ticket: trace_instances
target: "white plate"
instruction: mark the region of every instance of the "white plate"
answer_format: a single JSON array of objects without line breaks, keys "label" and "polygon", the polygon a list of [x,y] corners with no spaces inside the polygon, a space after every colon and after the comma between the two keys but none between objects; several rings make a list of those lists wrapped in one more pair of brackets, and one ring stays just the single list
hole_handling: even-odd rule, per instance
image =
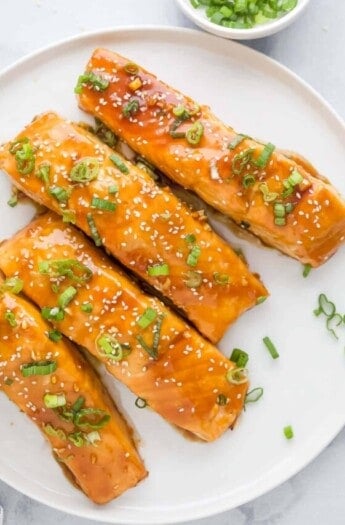
[{"label": "white plate", "polygon": [[230,39],[243,40],[256,39],[272,35],[287,27],[300,16],[311,0],[298,0],[298,3],[296,7],[285,15],[279,18],[271,20],[263,24],[259,24],[250,29],[242,29],[228,28],[214,23],[209,20],[203,7],[196,9],[192,6],[190,0],[175,0],[177,4],[187,17],[200,27],[205,30],[218,36]]},{"label": "white plate", "polygon": [[[229,431],[213,445],[189,441],[149,410],[138,410],[134,405],[134,397],[116,383],[116,397],[141,437],[141,451],[150,472],[149,478],[117,500],[103,507],[96,507],[66,481],[39,432],[4,396],[0,396],[1,430],[0,437],[0,475],[2,479],[24,493],[47,504],[73,514],[111,523],[170,523],[211,515],[247,502],[281,483],[306,465],[332,440],[345,423],[344,339],[338,343],[327,333],[323,321],[312,316],[318,295],[322,291],[328,294],[344,313],[345,255],[344,248],[328,263],[304,280],[301,274],[301,265],[271,250],[254,246],[229,236],[236,246],[242,246],[253,269],[259,272],[272,293],[270,300],[244,315],[227,334],[220,346],[227,356],[233,347],[241,347],[249,351],[252,386],[265,386],[264,398],[256,405],[249,406],[234,432]],[[297,77],[276,63],[246,47],[194,31],[163,28],[131,28],[80,36],[49,48],[19,62],[0,76],[0,142],[10,138],[38,112],[53,109],[70,118],[79,120],[85,117],[77,108],[73,92],[75,81],[95,46],[105,46],[124,54],[155,72],[163,79],[202,102],[209,104],[222,119],[244,132],[302,152],[345,194],[344,126],[326,103]],[[6,206],[10,185],[4,176],[1,180],[1,209],[0,239],[10,235],[27,222],[32,213],[30,206],[11,209]],[[281,357],[273,362],[261,341],[268,334],[278,347]],[[295,437],[291,442],[284,439],[281,429],[288,424],[294,425]],[[115,382],[107,377],[107,382],[114,390]]]}]

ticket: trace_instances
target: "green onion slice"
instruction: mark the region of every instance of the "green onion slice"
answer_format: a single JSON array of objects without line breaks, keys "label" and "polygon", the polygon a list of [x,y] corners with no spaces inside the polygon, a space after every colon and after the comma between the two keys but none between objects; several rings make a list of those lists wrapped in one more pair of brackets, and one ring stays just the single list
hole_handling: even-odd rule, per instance
[{"label": "green onion slice", "polygon": [[138,73],[139,69],[139,68],[136,64],[132,62],[128,62],[124,67],[124,71],[128,74],[131,75],[135,75]]},{"label": "green onion slice", "polygon": [[84,437],[88,442],[89,443],[94,446],[98,446],[96,444],[97,441],[101,441],[101,437],[98,431],[96,430],[84,435]]},{"label": "green onion slice", "polygon": [[223,286],[230,284],[231,280],[230,276],[228,274],[224,274],[217,272],[216,271],[213,275],[214,280],[216,284]]},{"label": "green onion slice", "polygon": [[50,182],[50,172],[51,168],[50,164],[41,164],[38,168],[37,173],[36,171],[36,176],[43,182],[45,186],[48,186]]},{"label": "green onion slice", "polygon": [[49,187],[48,190],[49,194],[57,200],[58,202],[63,203],[67,203],[68,200],[70,196],[70,191],[58,186],[53,186],[55,187]]},{"label": "green onion slice", "polygon": [[262,387],[257,387],[255,388],[249,392],[247,394],[245,398],[245,404],[254,403],[256,402],[263,396],[264,390]]},{"label": "green onion slice", "polygon": [[17,325],[17,323],[15,315],[12,311],[8,311],[6,312],[5,313],[4,318],[12,328],[15,328]]},{"label": "green onion slice", "polygon": [[50,423],[43,425],[43,429],[45,433],[49,436],[56,437],[64,441],[67,439],[65,432],[61,429],[57,429],[52,426]]},{"label": "green onion slice", "polygon": [[122,113],[124,117],[128,119],[132,116],[139,112],[140,106],[139,100],[135,99],[131,99],[130,101],[123,106]]},{"label": "green onion slice", "polygon": [[294,432],[292,426],[289,425],[289,426],[284,427],[283,432],[286,439],[289,440],[293,438],[294,436]]},{"label": "green onion slice", "polygon": [[234,175],[241,175],[243,171],[247,166],[249,164],[251,164],[252,160],[252,155],[255,150],[251,148],[244,150],[234,156],[232,160],[232,171]]},{"label": "green onion slice", "polygon": [[250,188],[251,187],[255,184],[256,180],[254,176],[250,174],[245,174],[242,180],[242,186],[246,189]]},{"label": "green onion slice", "polygon": [[266,301],[268,297],[266,296],[259,296],[256,301],[256,305],[262,304],[262,303]]},{"label": "green onion slice", "polygon": [[202,278],[203,280],[202,274],[198,272],[193,270],[190,270],[186,272],[184,282],[188,288],[198,288],[202,283]]},{"label": "green onion slice", "polygon": [[70,280],[79,284],[83,284],[91,279],[93,274],[92,270],[77,260],[75,259],[57,259],[55,260],[46,260],[39,262],[39,272],[42,274],[48,274],[51,278],[66,277],[70,279]]},{"label": "green onion slice", "polygon": [[82,304],[80,308],[81,308],[81,312],[82,311],[85,313],[92,313],[93,309],[93,305],[90,303],[85,303],[83,304]]},{"label": "green onion slice", "polygon": [[150,266],[148,266],[147,271],[148,275],[151,277],[167,276],[170,275],[170,269],[168,264],[167,263],[163,263],[161,264],[157,264]]},{"label": "green onion slice", "polygon": [[43,318],[43,319],[51,321],[59,321],[63,320],[65,315],[63,310],[56,306],[54,307],[43,307],[41,310],[41,314]]},{"label": "green onion slice", "polygon": [[279,196],[279,194],[275,192],[270,192],[268,188],[267,183],[264,182],[259,184],[259,189],[262,193],[264,201],[267,202],[272,202],[276,200]]},{"label": "green onion slice", "polygon": [[248,373],[246,369],[242,367],[237,367],[231,369],[227,371],[226,378],[228,382],[232,384],[237,385],[243,384],[248,382]]},{"label": "green onion slice", "polygon": [[129,169],[122,159],[116,155],[112,154],[109,158],[116,167],[118,168],[120,172],[124,174],[128,174],[129,173]]},{"label": "green onion slice", "polygon": [[187,244],[194,244],[196,241],[196,236],[193,234],[187,234],[184,239]]},{"label": "green onion slice", "polygon": [[96,225],[93,215],[89,212],[86,217],[89,227],[91,236],[94,242],[97,247],[102,246],[103,243],[97,228]]},{"label": "green onion slice", "polygon": [[64,223],[76,224],[76,212],[72,210],[62,210],[62,218]]},{"label": "green onion slice", "polygon": [[155,320],[157,316],[157,312],[152,308],[148,307],[143,314],[138,320],[137,323],[140,328],[144,329],[151,325]]},{"label": "green onion slice", "polygon": [[81,183],[86,183],[96,179],[99,173],[99,163],[97,159],[92,157],[84,157],[74,165],[70,172],[69,177],[72,182]]},{"label": "green onion slice", "polygon": [[16,164],[18,172],[23,175],[27,175],[33,172],[35,167],[35,159],[34,150],[32,146],[27,137],[24,137],[11,144],[12,145],[9,150],[11,154],[15,156]]},{"label": "green onion slice", "polygon": [[324,294],[320,294],[318,300],[319,305],[318,309],[314,310],[314,315],[318,316],[322,313],[327,317],[333,317],[336,312],[336,308],[334,304],[330,301],[328,299],[326,295]]},{"label": "green onion slice", "polygon": [[267,336],[263,338],[263,342],[268,350],[272,358],[275,359],[279,358],[279,354],[275,346],[269,337],[267,337]]},{"label": "green onion slice", "polygon": [[7,205],[13,208],[18,205],[18,192],[16,188],[14,188],[12,192],[12,194],[10,198],[7,202]]},{"label": "green onion slice", "polygon": [[25,377],[38,376],[43,375],[47,375],[51,374],[57,370],[57,361],[45,360],[47,361],[40,361],[28,363],[21,366],[21,372],[24,378]]},{"label": "green onion slice", "polygon": [[118,193],[119,189],[117,185],[114,184],[114,185],[109,186],[108,191],[108,192],[110,195],[114,195]]},{"label": "green onion slice", "polygon": [[92,197],[91,206],[91,207],[104,211],[108,211],[112,212],[116,210],[117,204],[109,201],[105,199],[103,199],[96,197]]},{"label": "green onion slice", "polygon": [[98,348],[100,353],[106,357],[115,361],[121,361],[125,356],[125,351],[124,353],[125,346],[120,343],[115,337],[109,334],[102,334],[97,338],[96,344]]},{"label": "green onion slice", "polygon": [[55,329],[48,332],[48,336],[51,341],[56,342],[60,341],[62,338],[62,333],[59,331]]},{"label": "green onion slice", "polygon": [[240,134],[237,134],[234,139],[228,144],[228,148],[231,150],[233,150],[247,138],[248,138],[248,136]]},{"label": "green onion slice", "polygon": [[105,412],[104,410],[95,408],[81,408],[76,414],[74,420],[75,425],[80,428],[85,429],[91,428],[93,430],[98,430],[104,427],[110,420],[110,415]]},{"label": "green onion slice", "polygon": [[171,137],[176,139],[179,138],[184,138],[186,137],[186,133],[184,132],[178,131],[179,126],[182,124],[183,120],[184,119],[178,118],[171,124],[169,131],[169,133]]},{"label": "green onion slice", "polygon": [[340,339],[335,331],[335,328],[339,326],[339,325],[343,323],[343,318],[340,314],[336,313],[332,316],[327,318],[326,325],[327,330],[337,339]]},{"label": "green onion slice", "polygon": [[311,272],[312,268],[311,264],[308,263],[303,266],[303,276],[304,278],[308,277],[309,273]]},{"label": "green onion slice", "polygon": [[244,351],[240,349],[236,348],[232,350],[232,353],[229,359],[233,362],[240,368],[244,368],[247,364],[249,359],[249,355]]},{"label": "green onion slice", "polygon": [[87,71],[78,77],[77,84],[74,89],[75,94],[82,94],[83,87],[87,86],[92,89],[99,92],[104,91],[109,87],[109,81],[101,76],[96,74],[91,71]]},{"label": "green onion slice", "polygon": [[12,293],[16,295],[20,293],[23,290],[24,286],[24,281],[21,279],[17,277],[11,277],[6,279],[2,285],[1,284],[0,291],[1,293],[8,292]]},{"label": "green onion slice", "polygon": [[75,433],[70,433],[68,436],[68,440],[72,442],[75,446],[79,448],[83,446],[84,444],[84,438],[82,432],[73,432]]},{"label": "green onion slice", "polygon": [[202,123],[198,121],[197,121],[187,130],[186,135],[186,139],[187,141],[190,145],[195,146],[199,144],[204,133],[204,127]]},{"label": "green onion slice", "polygon": [[228,397],[223,394],[219,394],[217,397],[216,403],[220,406],[225,406],[228,402]]},{"label": "green onion slice", "polygon": [[201,248],[197,245],[193,245],[193,246],[187,258],[187,265],[193,267],[197,266],[201,253]]},{"label": "green onion slice", "polygon": [[43,398],[44,403],[47,408],[52,408],[52,409],[60,407],[65,406],[67,402],[66,399],[65,394],[54,394],[46,393]]},{"label": "green onion slice", "polygon": [[70,286],[59,296],[58,300],[58,304],[61,309],[65,309],[71,302],[73,300],[77,293],[77,289],[72,286]]},{"label": "green onion slice", "polygon": [[272,143],[268,143],[261,152],[258,158],[254,161],[255,165],[259,167],[259,168],[263,168],[266,167],[266,166],[269,161],[271,156],[275,149],[275,147]]}]

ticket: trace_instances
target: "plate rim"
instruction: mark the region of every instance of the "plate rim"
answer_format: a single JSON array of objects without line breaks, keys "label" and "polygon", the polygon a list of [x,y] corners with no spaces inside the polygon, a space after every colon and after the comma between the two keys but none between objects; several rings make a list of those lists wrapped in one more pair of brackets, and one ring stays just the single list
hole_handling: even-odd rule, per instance
[{"label": "plate rim", "polygon": [[[141,509],[140,518],[124,517],[113,517],[100,515],[98,506],[88,502],[91,506],[82,511],[78,509],[68,508],[62,502],[48,501],[48,496],[43,494],[36,494],[30,483],[27,479],[14,470],[10,469],[5,477],[1,472],[0,479],[19,492],[41,503],[68,514],[88,519],[101,520],[105,523],[115,523],[132,525],[140,523],[144,525],[181,523],[209,517],[236,508],[261,496],[277,487],[301,471],[317,457],[334,439],[345,426],[345,416],[331,435],[323,435],[316,446],[310,447],[309,453],[296,467],[295,462],[285,468],[284,472],[276,474],[274,467],[268,481],[261,481],[259,488],[253,485],[249,486],[245,495],[234,496],[233,501],[229,503],[226,494],[211,500],[207,500],[197,506],[193,503],[182,506],[172,514],[162,516],[159,511],[153,516],[151,510]],[[302,78],[284,65],[262,53],[233,40],[226,40],[200,30],[173,26],[142,24],[144,25],[128,25],[101,29],[73,35],[67,38],[57,40],[50,44],[25,55],[13,63],[0,70],[0,83],[9,75],[26,63],[76,42],[82,43],[99,36],[99,37],[142,31],[149,33],[180,34],[205,40],[222,42],[224,46],[231,48],[241,48],[241,52],[257,58],[259,64],[264,64],[283,74],[285,79],[296,84],[314,100],[328,115],[345,135],[345,122],[326,99]]]}]

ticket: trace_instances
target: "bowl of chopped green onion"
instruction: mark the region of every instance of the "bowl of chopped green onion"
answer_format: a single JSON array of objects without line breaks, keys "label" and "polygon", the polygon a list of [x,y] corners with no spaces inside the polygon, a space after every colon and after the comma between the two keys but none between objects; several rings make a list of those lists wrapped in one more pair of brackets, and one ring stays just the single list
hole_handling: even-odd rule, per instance
[{"label": "bowl of chopped green onion", "polygon": [[252,39],[259,38],[271,35],[283,29],[292,23],[304,10],[310,0],[176,0],[183,12],[197,25],[203,29],[214,34],[225,38],[236,39]]}]

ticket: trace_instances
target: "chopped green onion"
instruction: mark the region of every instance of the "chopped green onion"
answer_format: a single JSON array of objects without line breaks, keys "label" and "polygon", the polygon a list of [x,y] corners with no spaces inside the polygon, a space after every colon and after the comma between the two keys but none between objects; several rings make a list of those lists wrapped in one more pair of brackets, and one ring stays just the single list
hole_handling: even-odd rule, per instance
[{"label": "chopped green onion", "polygon": [[179,127],[183,121],[183,119],[176,119],[171,125],[169,131],[170,136],[173,138],[184,138],[186,137],[186,133],[184,132],[177,131]]},{"label": "chopped green onion", "polygon": [[230,276],[227,274],[222,274],[218,272],[215,272],[213,275],[214,280],[216,283],[216,284],[224,286],[230,283],[231,281]]},{"label": "chopped green onion", "polygon": [[90,303],[85,303],[83,304],[82,304],[80,308],[82,309],[80,310],[86,313],[91,313],[93,310],[93,305]]},{"label": "chopped green onion", "polygon": [[339,338],[334,329],[343,323],[343,318],[340,314],[336,313],[332,316],[327,318],[326,325],[327,330],[337,339],[339,339]]},{"label": "chopped green onion", "polygon": [[267,338],[267,336],[263,338],[263,342],[268,350],[272,358],[275,359],[279,358],[279,354],[275,346],[268,336]]},{"label": "chopped green onion", "polygon": [[154,349],[149,345],[145,342],[144,338],[140,335],[138,335],[137,334],[136,339],[140,345],[149,355],[151,357],[156,360],[158,356]]},{"label": "chopped green onion", "polygon": [[289,179],[287,179],[290,185],[294,187],[302,182],[303,182],[303,176],[296,170],[294,170],[288,178]]},{"label": "chopped green onion", "polygon": [[58,304],[61,309],[63,309],[67,307],[76,295],[77,293],[77,289],[72,286],[70,286],[59,296],[58,300]]},{"label": "chopped green onion", "polygon": [[28,377],[42,375],[47,375],[51,374],[57,370],[57,365],[56,361],[46,360],[48,361],[40,361],[24,364],[21,367],[21,372],[24,377]]},{"label": "chopped green onion", "polygon": [[158,355],[158,351],[160,342],[161,332],[163,321],[165,316],[161,313],[158,317],[157,321],[153,329],[153,336],[154,334],[153,341],[153,348],[154,352]]},{"label": "chopped green onion", "polygon": [[190,118],[190,114],[188,110],[182,105],[177,105],[179,106],[175,106],[172,111],[175,116],[182,120],[182,121],[187,120]]},{"label": "chopped green onion", "polygon": [[233,362],[240,368],[244,368],[247,364],[249,359],[249,355],[244,351],[240,349],[236,348],[232,350],[232,353],[229,359]]},{"label": "chopped green onion", "polygon": [[70,196],[70,191],[58,186],[54,186],[49,188],[48,191],[51,196],[55,198],[58,202],[63,203],[67,203],[68,200]]},{"label": "chopped green onion", "polygon": [[231,150],[234,150],[238,145],[242,143],[242,141],[249,137],[248,136],[240,134],[239,134],[235,136],[235,138],[228,144],[228,148]]},{"label": "chopped green onion", "polygon": [[276,200],[278,198],[279,194],[275,192],[270,192],[268,188],[267,183],[264,182],[259,184],[259,190],[262,192],[264,201],[267,202],[272,202]]},{"label": "chopped green onion", "polygon": [[312,268],[311,264],[308,263],[303,266],[303,276],[304,278],[308,277],[309,273],[311,272]]},{"label": "chopped green onion", "polygon": [[250,174],[245,174],[242,180],[242,186],[246,189],[253,186],[255,184],[256,180],[254,176]]},{"label": "chopped green onion", "polygon": [[194,244],[196,241],[196,236],[193,234],[187,234],[184,239],[187,244]]},{"label": "chopped green onion", "polygon": [[56,437],[64,441],[67,439],[66,436],[65,432],[61,429],[57,429],[52,426],[52,425],[48,423],[49,424],[44,424],[43,427],[44,432],[49,436]]},{"label": "chopped green onion", "polygon": [[266,296],[259,296],[256,301],[256,305],[262,304],[262,303],[266,301],[268,297]]},{"label": "chopped green onion", "polygon": [[95,408],[81,408],[75,415],[74,422],[77,427],[84,429],[90,428],[94,430],[98,430],[104,427],[110,420],[110,415],[105,412],[104,410]]},{"label": "chopped green onion", "polygon": [[96,74],[91,71],[87,71],[78,77],[77,85],[75,86],[74,91],[77,94],[82,94],[83,87],[87,86],[92,89],[99,92],[107,89],[109,85],[109,81],[101,76]]},{"label": "chopped green onion", "polygon": [[43,319],[51,321],[60,321],[64,319],[64,311],[58,307],[43,307],[41,310],[41,314],[43,318]]},{"label": "chopped green onion", "polygon": [[283,204],[279,203],[275,203],[274,208],[274,216],[277,218],[284,218],[286,214],[285,206]]},{"label": "chopped green onion", "polygon": [[187,130],[186,135],[186,139],[189,144],[193,146],[195,146],[199,144],[204,133],[204,127],[201,122],[197,121]]},{"label": "chopped green onion", "polygon": [[108,189],[108,193],[111,195],[117,194],[119,190],[118,186],[116,185],[111,185]]},{"label": "chopped green onion", "polygon": [[75,446],[79,448],[83,446],[84,444],[84,438],[82,432],[75,432],[68,435],[68,440],[72,442]]},{"label": "chopped green onion", "polygon": [[66,277],[79,284],[83,284],[91,279],[93,274],[92,270],[77,260],[75,259],[59,259],[55,260],[48,260],[40,261],[38,265],[39,271],[42,274],[49,274],[51,278]]},{"label": "chopped green onion", "polygon": [[237,385],[243,384],[248,382],[248,377],[246,369],[241,367],[241,368],[237,367],[231,369],[227,371],[226,378],[229,383]]},{"label": "chopped green onion", "polygon": [[275,217],[274,221],[275,225],[280,226],[285,226],[286,224],[286,220],[285,218]]},{"label": "chopped green onion", "polygon": [[185,275],[185,279],[184,282],[188,288],[198,288],[202,283],[202,274],[193,270],[189,270]]},{"label": "chopped green onion", "polygon": [[50,331],[49,330],[48,335],[49,339],[53,341],[53,342],[57,342],[61,340],[62,338],[62,333],[59,331],[55,329]]},{"label": "chopped green onion", "polygon": [[261,152],[259,156],[255,161],[254,164],[260,168],[265,168],[272,154],[275,149],[275,147],[272,143],[268,143]]},{"label": "chopped green onion", "polygon": [[336,312],[336,308],[334,304],[330,301],[328,299],[326,295],[324,294],[320,294],[318,299],[319,307],[317,310],[314,310],[314,315],[318,316],[322,313],[327,317],[333,317]]},{"label": "chopped green onion", "polygon": [[7,278],[1,286],[0,288],[1,292],[8,292],[12,293],[16,295],[20,293],[23,289],[24,288],[24,284],[23,280],[17,277],[9,277],[11,278]]},{"label": "chopped green onion", "polygon": [[151,277],[167,276],[170,275],[170,269],[168,264],[167,263],[163,263],[161,264],[157,264],[150,266],[148,266],[147,271],[148,275]]},{"label": "chopped green onion", "polygon": [[43,182],[45,186],[48,186],[50,182],[50,172],[51,168],[50,164],[41,164],[39,167],[37,173],[36,171],[36,176]]},{"label": "chopped green onion", "polygon": [[245,150],[244,150],[234,156],[232,160],[232,172],[236,175],[241,175],[246,166],[252,162],[252,157],[254,150],[255,149],[250,148]]},{"label": "chopped green onion", "polygon": [[34,170],[35,166],[35,159],[34,150],[27,137],[24,137],[11,144],[9,151],[15,157],[17,169],[21,175],[28,175]]},{"label": "chopped green onion", "polygon": [[140,409],[144,409],[147,405],[147,403],[145,399],[138,397],[135,402],[135,406]]},{"label": "chopped green onion", "polygon": [[67,223],[76,224],[76,212],[72,210],[62,210],[62,218],[64,223]]},{"label": "chopped green onion", "polygon": [[129,118],[133,115],[134,115],[139,111],[140,107],[139,101],[137,99],[133,99],[131,100],[123,106],[122,113],[125,118]]},{"label": "chopped green onion", "polygon": [[103,243],[96,226],[95,221],[92,214],[88,213],[86,217],[89,227],[91,236],[94,242],[97,247],[102,246]]},{"label": "chopped green onion", "polygon": [[225,406],[228,402],[228,398],[223,394],[219,394],[217,397],[216,403],[220,406]]},{"label": "chopped green onion", "polygon": [[116,203],[111,202],[107,200],[95,197],[92,197],[91,206],[91,207],[104,211],[108,211],[112,212],[115,211],[117,206]]},{"label": "chopped green onion", "polygon": [[56,408],[60,407],[65,406],[67,402],[66,399],[65,394],[50,394],[48,393],[44,395],[43,399],[44,403],[47,408]]},{"label": "chopped green onion", "polygon": [[201,249],[199,246],[195,245],[194,245],[191,250],[187,258],[187,265],[193,267],[197,266],[201,253]]},{"label": "chopped green onion", "polygon": [[149,307],[148,307],[143,314],[138,320],[137,323],[140,328],[144,329],[151,325],[155,320],[157,316],[157,312],[153,309]]},{"label": "chopped green onion", "polygon": [[92,157],[84,157],[74,165],[70,172],[69,177],[72,182],[81,183],[91,182],[91,181],[96,179],[99,173],[100,168],[99,163],[97,159]]},{"label": "chopped green onion", "polygon": [[249,392],[247,394],[245,398],[245,404],[254,403],[258,401],[263,395],[264,391],[262,387],[258,387],[256,388],[255,388]]},{"label": "chopped green onion", "polygon": [[97,338],[96,344],[101,354],[110,359],[114,361],[120,361],[125,358],[124,350],[124,346],[113,336],[109,334],[104,334]]},{"label": "chopped green onion", "polygon": [[120,172],[124,174],[128,174],[129,173],[129,169],[122,159],[116,155],[112,154],[109,158],[113,163],[119,170]]},{"label": "chopped green onion", "polygon": [[289,440],[293,438],[294,436],[294,432],[292,426],[289,425],[289,426],[284,427],[283,432],[286,439]]},{"label": "chopped green onion", "polygon": [[79,412],[84,406],[85,402],[85,398],[83,396],[79,396],[72,406],[72,411],[75,413]]},{"label": "chopped green onion", "polygon": [[17,326],[17,322],[14,313],[10,311],[7,311],[4,316],[4,318],[12,328],[15,328]]},{"label": "chopped green onion", "polygon": [[101,437],[98,431],[97,432],[96,430],[84,435],[85,439],[92,445],[97,447],[96,443],[97,441],[101,441]]},{"label": "chopped green onion", "polygon": [[115,147],[118,141],[117,137],[101,120],[96,117],[95,120],[95,128],[94,132],[99,139],[111,148]]},{"label": "chopped green onion", "polygon": [[132,62],[128,62],[124,67],[124,70],[127,74],[131,75],[135,75],[138,73],[139,69],[137,65],[136,64]]},{"label": "chopped green onion", "polygon": [[14,189],[10,198],[7,202],[8,206],[12,207],[13,209],[18,203],[18,192],[15,188],[15,191]]}]

